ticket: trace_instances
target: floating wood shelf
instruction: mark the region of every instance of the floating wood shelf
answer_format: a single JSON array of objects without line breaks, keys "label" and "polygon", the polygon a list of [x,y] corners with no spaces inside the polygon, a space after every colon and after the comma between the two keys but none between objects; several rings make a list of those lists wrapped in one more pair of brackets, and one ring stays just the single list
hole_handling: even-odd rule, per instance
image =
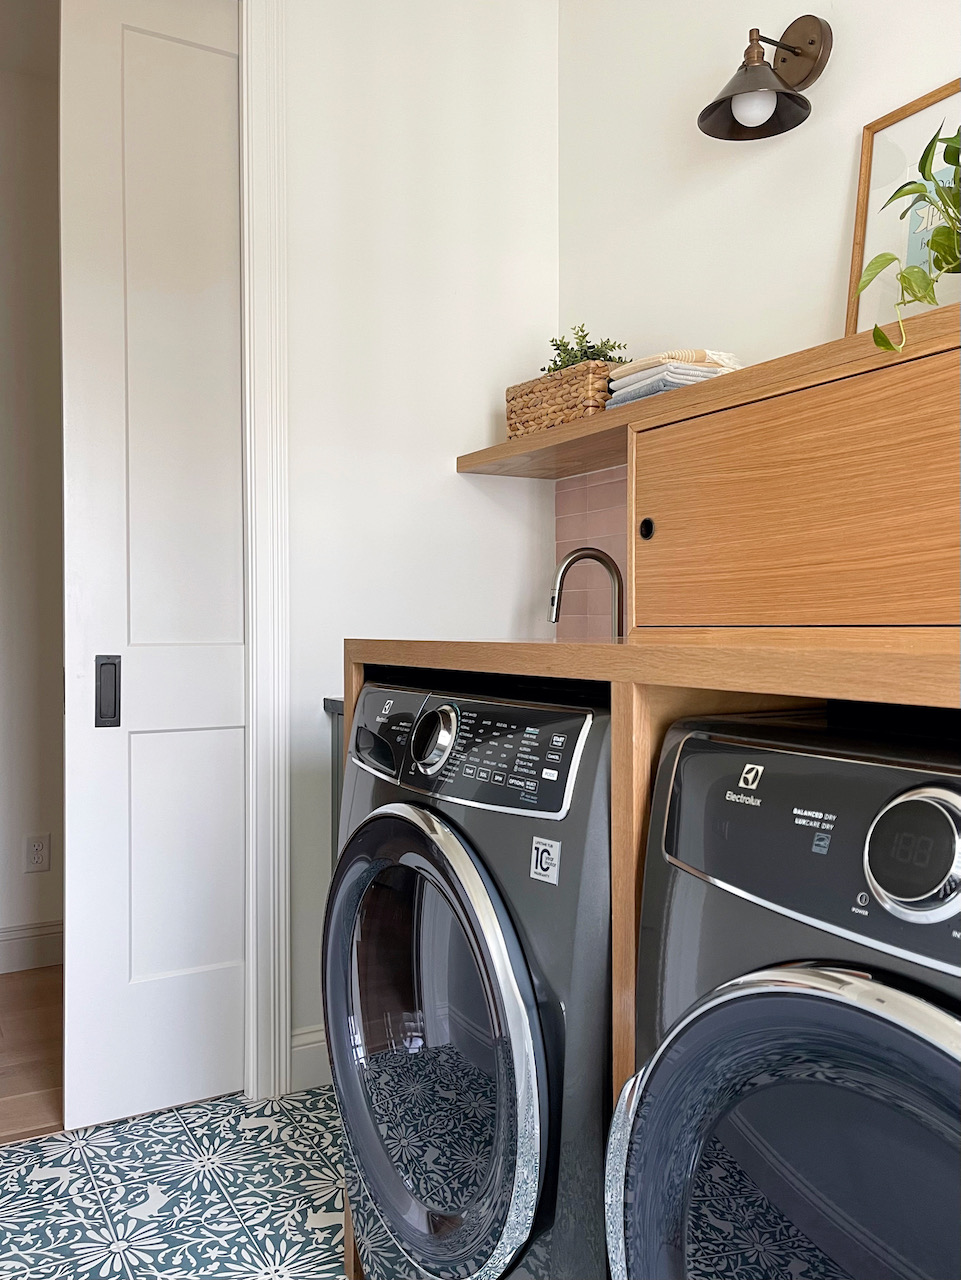
[{"label": "floating wood shelf", "polygon": [[[882,352],[875,347],[870,333],[862,333],[759,364],[691,386],[672,391],[458,457],[456,466],[459,473],[505,475],[545,479],[557,479],[627,463],[629,433],[652,429],[930,355],[959,346],[959,305],[951,305],[929,311],[905,321],[908,340],[903,353]],[[899,337],[896,324],[885,328],[893,340]]]}]

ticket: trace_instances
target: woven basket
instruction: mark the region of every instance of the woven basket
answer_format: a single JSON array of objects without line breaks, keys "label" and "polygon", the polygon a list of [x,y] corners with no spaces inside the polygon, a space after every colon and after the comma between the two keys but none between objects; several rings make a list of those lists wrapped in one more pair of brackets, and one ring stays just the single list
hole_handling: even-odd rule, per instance
[{"label": "woven basket", "polygon": [[610,397],[609,382],[612,365],[605,361],[589,360],[508,388],[506,394],[507,429],[509,439],[549,428],[601,411]]}]

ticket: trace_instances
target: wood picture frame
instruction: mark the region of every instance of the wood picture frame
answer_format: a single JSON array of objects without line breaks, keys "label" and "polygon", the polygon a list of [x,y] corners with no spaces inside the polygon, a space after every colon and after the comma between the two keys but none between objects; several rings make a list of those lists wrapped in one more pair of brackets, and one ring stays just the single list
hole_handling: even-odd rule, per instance
[{"label": "wood picture frame", "polygon": [[845,337],[858,333],[859,298],[857,287],[863,271],[868,227],[869,202],[875,141],[878,134],[920,112],[961,92],[961,77],[943,85],[866,125],[863,129],[854,232],[845,324]]}]

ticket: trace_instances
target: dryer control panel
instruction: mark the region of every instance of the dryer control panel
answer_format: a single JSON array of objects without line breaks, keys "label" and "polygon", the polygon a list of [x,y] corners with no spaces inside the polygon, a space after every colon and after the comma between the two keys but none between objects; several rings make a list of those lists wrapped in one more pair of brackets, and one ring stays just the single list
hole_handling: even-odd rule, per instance
[{"label": "dryer control panel", "polygon": [[589,710],[482,700],[368,686],[362,692],[355,723],[352,751],[355,761],[416,791],[460,804],[559,819],[568,812],[581,754],[593,719]]},{"label": "dryer control panel", "polygon": [[682,742],[676,759],[663,850],[671,861],[725,888],[799,919],[891,952],[931,963],[945,972],[961,971],[961,771],[935,772],[912,767],[735,741],[694,732]]}]

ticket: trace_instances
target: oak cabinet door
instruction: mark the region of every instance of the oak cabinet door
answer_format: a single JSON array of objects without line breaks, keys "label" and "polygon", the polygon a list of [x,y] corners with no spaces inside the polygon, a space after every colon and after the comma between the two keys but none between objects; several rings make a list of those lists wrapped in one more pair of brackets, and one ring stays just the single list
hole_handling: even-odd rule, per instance
[{"label": "oak cabinet door", "polygon": [[959,621],[959,355],[957,349],[635,435],[635,526],[634,530],[635,626],[957,625]]}]

